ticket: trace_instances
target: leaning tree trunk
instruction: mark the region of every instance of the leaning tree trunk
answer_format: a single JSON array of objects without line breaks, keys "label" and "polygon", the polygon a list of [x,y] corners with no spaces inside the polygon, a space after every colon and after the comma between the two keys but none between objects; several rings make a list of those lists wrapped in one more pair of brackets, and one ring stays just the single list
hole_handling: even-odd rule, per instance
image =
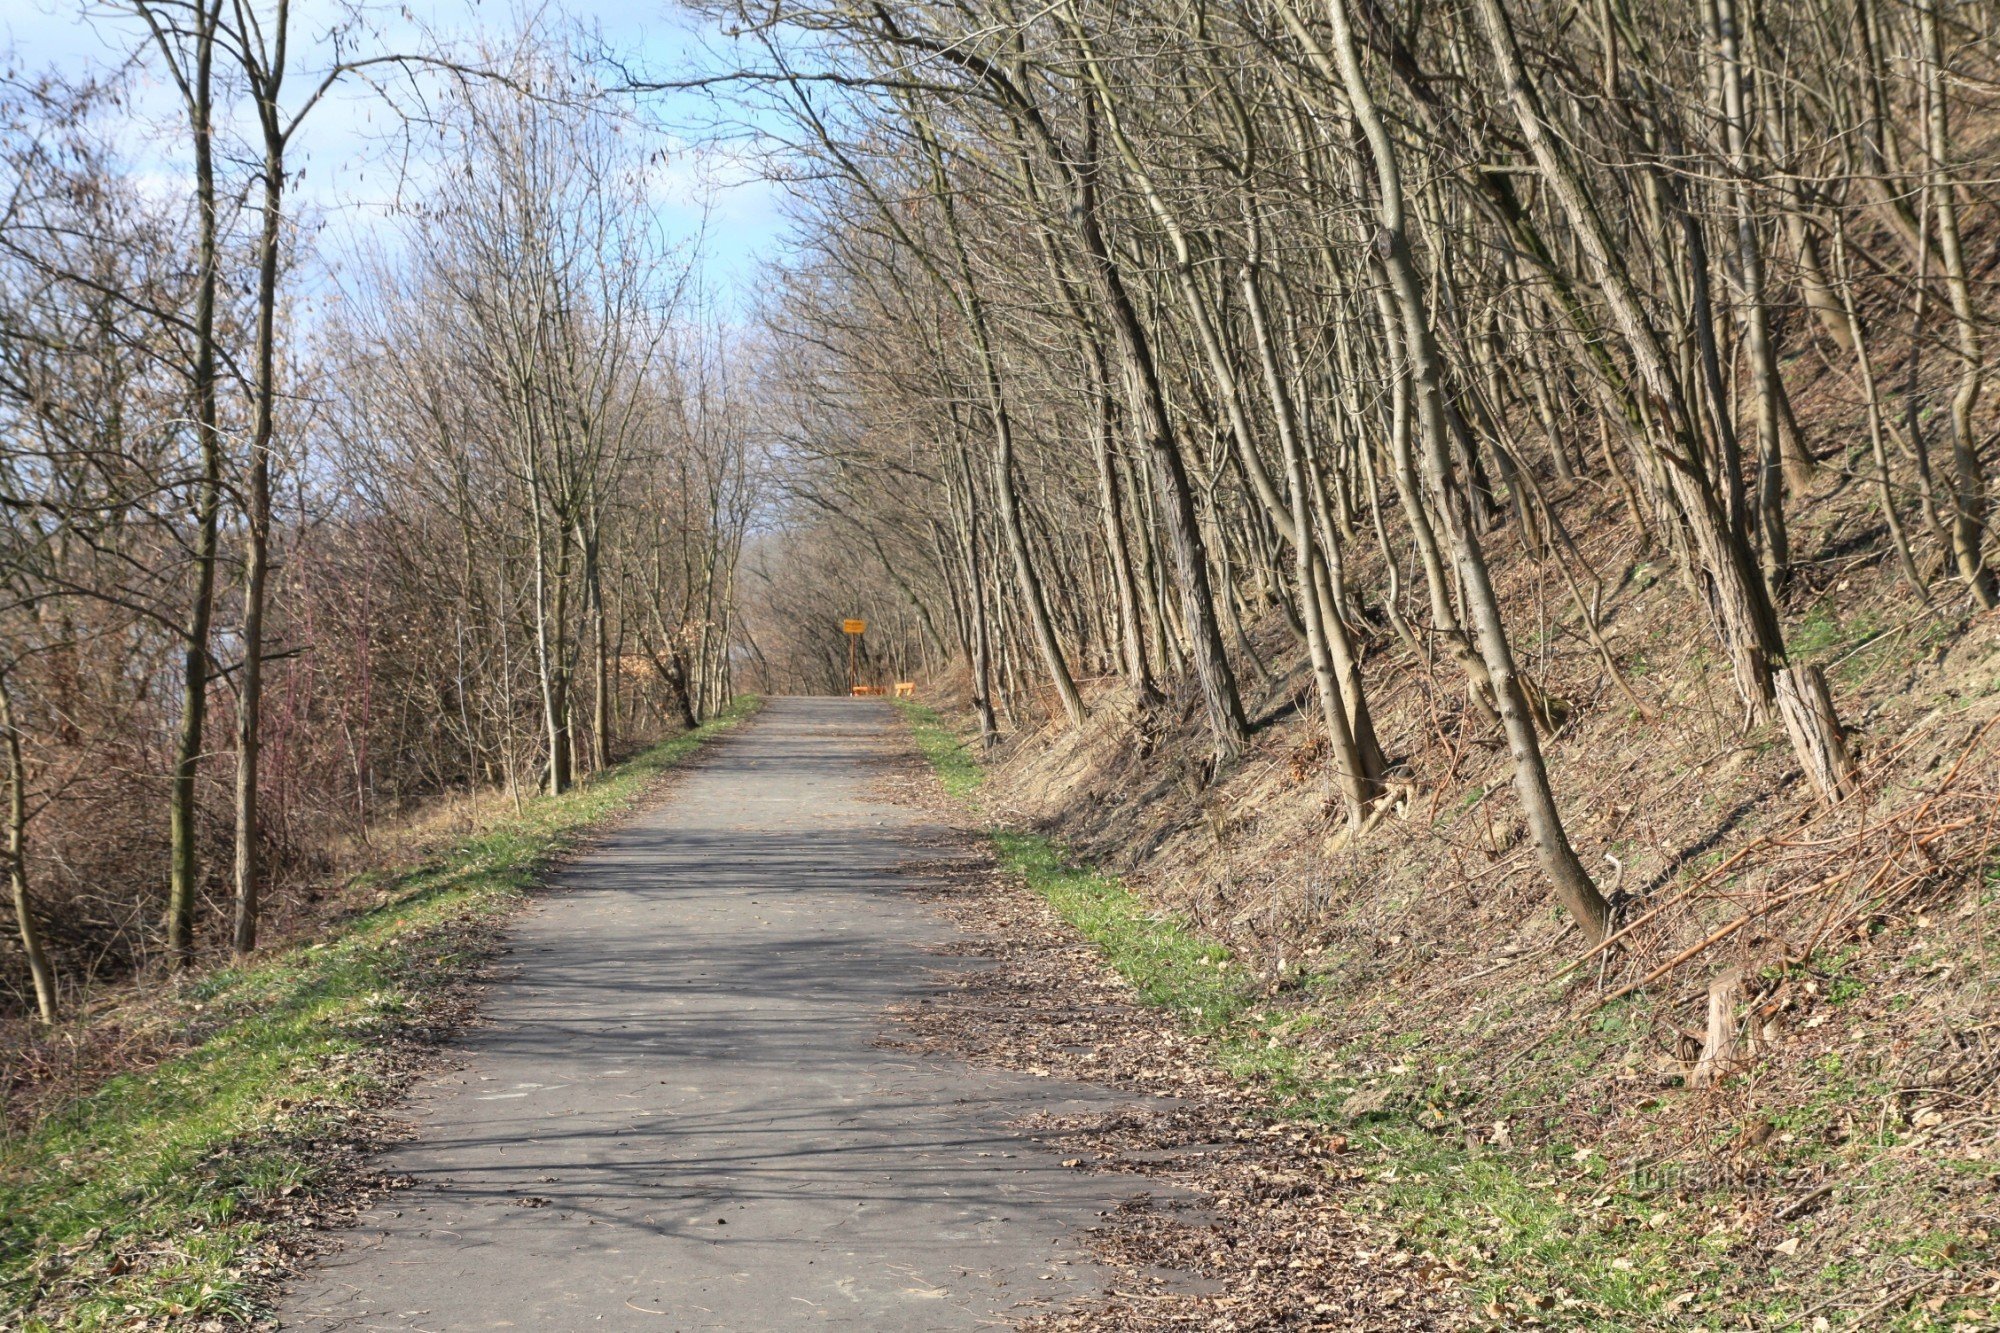
[{"label": "leaning tree trunk", "polygon": [[1774,678],[1777,708],[1793,747],[1811,781],[1827,803],[1836,803],[1852,793],[1857,783],[1857,767],[1839,725],[1826,725],[1835,713],[1823,670],[1816,664],[1792,664],[1779,669]]},{"label": "leaning tree trunk", "polygon": [[[1648,319],[1629,274],[1617,258],[1595,205],[1545,121],[1536,92],[1528,79],[1512,24],[1498,0],[1474,0],[1496,67],[1524,139],[1551,194],[1568,219],[1637,364],[1641,378],[1664,413],[1670,444],[1660,449],[1663,472],[1698,551],[1707,580],[1709,604],[1750,719],[1766,718],[1778,699],[1777,674],[1789,667],[1776,613],[1753,556],[1728,519],[1703,462],[1698,429],[1660,339]],[[1824,689],[1814,690],[1794,680],[1787,724],[1801,763],[1828,800],[1840,800],[1852,775],[1830,785],[1820,782],[1821,760],[1845,754],[1839,720]],[[1801,747],[1799,736],[1814,738]]]},{"label": "leaning tree trunk", "polygon": [[1004,402],[998,401],[998,383],[989,386],[994,395],[995,479],[997,507],[1012,556],[1034,639],[1061,705],[1072,726],[1082,726],[1087,714],[1051,619],[1046,594],[1023,529],[1014,480],[1013,431]]},{"label": "leaning tree trunk", "polygon": [[1121,661],[1132,694],[1143,706],[1156,702],[1160,695],[1150,673],[1131,554],[1126,537],[1125,501],[1113,452],[1115,413],[1102,352],[1093,333],[1087,335],[1092,373],[1091,393],[1093,400],[1092,444],[1103,514],[1102,523],[1116,597]]},{"label": "leaning tree trunk", "polygon": [[1262,352],[1268,388],[1276,407],[1278,427],[1290,491],[1297,593],[1306,631],[1308,654],[1325,729],[1351,830],[1358,830],[1380,788],[1379,748],[1372,757],[1363,752],[1335,665],[1328,633],[1345,634],[1344,627],[1328,625],[1338,614],[1320,592],[1323,575],[1310,505],[1311,477],[1286,392],[1272,355],[1255,289],[1255,272],[1247,265],[1240,277],[1253,314],[1254,330]]},{"label": "leaning tree trunk", "polygon": [[1062,172],[1093,287],[1103,305],[1116,340],[1125,381],[1130,429],[1150,462],[1160,524],[1164,528],[1177,574],[1186,645],[1200,690],[1218,767],[1234,760],[1248,739],[1248,727],[1233,670],[1226,655],[1193,493],[1149,337],[1100,222],[1089,144],[1080,163],[1038,118],[1022,113]]},{"label": "leaning tree trunk", "polygon": [[1513,760],[1515,786],[1538,858],[1560,902],[1577,923],[1587,943],[1596,945],[1609,931],[1610,908],[1569,844],[1549,782],[1534,722],[1526,701],[1465,493],[1453,476],[1437,350],[1405,229],[1400,172],[1394,148],[1363,75],[1343,0],[1328,0],[1334,35],[1334,53],[1353,113],[1368,141],[1376,169],[1378,229],[1375,242],[1400,312],[1428,478],[1442,506],[1447,531]]},{"label": "leaning tree trunk", "polygon": [[[1116,602],[1119,663],[1133,696],[1142,707],[1156,703],[1160,696],[1149,669],[1131,554],[1126,539],[1125,499],[1114,454],[1115,410],[1102,339],[1062,263],[1054,238],[1046,227],[1035,228],[1051,282],[1062,297],[1077,334],[1078,349],[1090,375],[1087,390],[1091,405],[1091,444],[1097,476],[1103,535]],[[1034,197],[1034,179],[1023,154],[1019,173],[1024,187]]]},{"label": "leaning tree trunk", "polygon": [[1335,585],[1341,533],[1327,512],[1320,475],[1300,427],[1298,408],[1280,361],[1257,272],[1261,257],[1261,231],[1254,203],[1246,207],[1246,229],[1249,239],[1248,262],[1239,277],[1258,353],[1292,485],[1290,524],[1295,544],[1304,555],[1301,603],[1312,602],[1306,624],[1310,646],[1316,620],[1322,649],[1329,655],[1344,709],[1350,752],[1341,754],[1339,740],[1334,741],[1339,762],[1353,761],[1358,806],[1374,800],[1388,765],[1379,744],[1352,640],[1344,620],[1345,596]]}]

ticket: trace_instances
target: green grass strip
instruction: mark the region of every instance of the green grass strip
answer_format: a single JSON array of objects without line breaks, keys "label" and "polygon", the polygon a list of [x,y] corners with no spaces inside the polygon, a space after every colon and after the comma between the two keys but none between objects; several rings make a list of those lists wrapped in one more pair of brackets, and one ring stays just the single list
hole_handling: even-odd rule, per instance
[{"label": "green grass strip", "polygon": [[0,1143],[0,1326],[97,1330],[158,1318],[249,1320],[257,1316],[255,1266],[268,1225],[256,1216],[262,1202],[319,1183],[324,1157],[310,1150],[314,1141],[339,1136],[349,1113],[380,1098],[388,1073],[373,1055],[400,1028],[423,1021],[423,997],[478,970],[477,930],[515,908],[551,857],[638,797],[652,780],[755,710],[748,695],[712,721],[600,774],[563,796],[530,800],[522,812],[415,869],[380,882],[383,902],[322,941],[204,974],[187,984],[184,1018],[207,1035],[191,1050],[148,1071],[116,1077],[16,1138]]},{"label": "green grass strip", "polygon": [[[1566,1328],[1615,1330],[1713,1325],[1723,1314],[1783,1327],[1809,1302],[1753,1282],[1732,1287],[1731,1236],[1711,1229],[1701,1194],[1681,1200],[1613,1170],[1604,1160],[1551,1144],[1536,1153],[1468,1146],[1454,1111],[1469,1098],[1435,1073],[1430,1085],[1391,1072],[1368,1082],[1390,1093],[1382,1110],[1350,1115],[1349,1099],[1363,1080],[1329,1075],[1327,1062],[1297,1040],[1314,1022],[1312,1009],[1267,1000],[1219,943],[1205,940],[1183,918],[1154,910],[1113,876],[1077,863],[1060,845],[1042,835],[997,829],[988,831],[1001,866],[1044,900],[1131,984],[1145,1004],[1169,1008],[1188,1031],[1202,1037],[1215,1064],[1269,1094],[1273,1119],[1321,1124],[1351,1137],[1347,1166],[1364,1172],[1348,1206],[1394,1231],[1406,1248],[1431,1251],[1459,1262],[1467,1303],[1505,1323],[1534,1318]],[[1607,1009],[1571,1040],[1549,1043],[1543,1063],[1524,1065],[1500,1112],[1563,1099],[1578,1076],[1629,1041],[1630,1004]],[[933,709],[898,700],[920,748],[951,794],[970,800],[984,779],[978,760]],[[1918,1311],[1894,1317],[1894,1328],[1950,1327]]]},{"label": "green grass strip", "polygon": [[975,803],[976,793],[985,780],[985,772],[977,759],[933,708],[911,699],[894,699],[893,703],[909,723],[917,749],[932,766],[947,794],[970,805]]},{"label": "green grass strip", "polygon": [[[1070,862],[1059,847],[1040,835],[993,832],[1000,863],[1100,950],[1107,963],[1133,985],[1143,1003],[1171,1009],[1186,1030],[1204,1038],[1211,1059],[1234,1077],[1267,1092],[1275,1119],[1317,1123],[1352,1136],[1356,1150],[1347,1163],[1369,1170],[1366,1191],[1407,1245],[1482,1262],[1473,1280],[1483,1303],[1558,1290],[1604,1312],[1604,1327],[1627,1327],[1632,1316],[1654,1312],[1668,1291],[1649,1299],[1645,1287],[1670,1275],[1687,1256],[1662,1250],[1648,1270],[1609,1267],[1610,1251],[1597,1258],[1584,1253],[1585,1236],[1550,1174],[1549,1188],[1531,1188],[1518,1159],[1472,1153],[1412,1122],[1411,1113],[1427,1107],[1423,1091],[1389,1079],[1395,1102],[1386,1113],[1351,1117],[1344,1109],[1355,1085],[1338,1083],[1315,1070],[1310,1054],[1290,1038],[1310,1014],[1269,1003],[1241,970],[1227,967],[1229,950],[1199,937],[1181,918],[1152,911],[1116,878]],[[1588,1326],[1589,1311],[1571,1307],[1567,1326]]]}]

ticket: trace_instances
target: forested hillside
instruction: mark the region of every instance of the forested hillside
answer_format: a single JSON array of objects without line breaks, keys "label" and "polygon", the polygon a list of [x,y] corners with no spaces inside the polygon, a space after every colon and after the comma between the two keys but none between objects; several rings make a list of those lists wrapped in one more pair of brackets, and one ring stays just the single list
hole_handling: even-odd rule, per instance
[{"label": "forested hillside", "polygon": [[[1112,680],[1141,727],[1171,733],[1198,785],[1240,764],[1275,680],[1315,724],[1296,776],[1326,789],[1341,846],[1360,849],[1386,813],[1429,802],[1471,754],[1501,750],[1537,879],[1591,948],[1621,927],[1620,904],[1580,856],[1555,784],[1584,731],[1635,767],[1666,754],[1788,752],[1773,795],[1839,825],[1875,806],[1903,735],[1865,688],[1940,657],[1977,671],[1991,645],[1985,454],[1995,438],[1985,356],[2000,240],[1986,179],[1995,160],[1991,25],[1971,6],[1571,11],[1482,3],[1399,15],[1371,5],[1090,15],[1068,2],[1043,14],[785,10],[765,24],[767,69],[814,165],[803,256],[774,303],[772,334],[795,347],[773,389],[792,413],[810,527],[790,534],[785,582],[852,602],[859,578],[895,613],[887,664],[958,673],[987,741],[1012,725],[1081,728]],[[832,620],[788,615],[792,670],[809,679]],[[1384,702],[1416,694],[1424,717],[1385,735]]]},{"label": "forested hillside", "polygon": [[[1503,742],[1542,877],[1591,944],[1609,930],[1608,903],[1569,843],[1545,751],[1572,715],[1558,672],[1653,721],[1637,671],[1703,679],[1736,733],[1775,724],[1813,801],[1833,806],[1861,789],[1866,740],[1808,643],[1813,613],[1865,578],[1867,605],[1900,633],[1952,637],[1997,603],[1987,553],[1985,346],[1998,248],[1986,177],[1995,159],[1991,26],[1975,6],[1703,7],[1657,14],[1494,4],[1396,14],[1376,6],[1212,8],[1139,14],[776,10],[761,71],[813,165],[799,259],[770,318],[795,349],[776,385],[818,470],[801,488],[823,515],[800,549],[871,552],[902,660],[964,664],[985,735],[998,708],[1082,724],[1080,681],[1114,675],[1144,707],[1166,694],[1193,700],[1216,765],[1237,760],[1250,734],[1244,687],[1272,673],[1248,633],[1267,613],[1283,617],[1306,652],[1332,785],[1355,832],[1406,782],[1413,755],[1384,750],[1371,701],[1416,668],[1472,743]],[[1610,606],[1649,561],[1681,591],[1682,652],[1638,666]]]},{"label": "forested hillside", "polygon": [[[1380,1145],[1389,1215],[1478,1270],[1521,1263],[1601,1318],[1921,1319],[1989,1280],[1995,1066],[1989,962],[2000,679],[1990,521],[2000,145],[1999,14],[1978,4],[1270,3],[1129,7],[1063,0],[1047,8],[786,6],[737,16],[764,48],[752,65],[805,156],[803,251],[773,305],[805,502],[778,558],[784,604],[872,604],[879,670],[935,681],[997,764],[988,810],[1053,834],[1229,953],[1270,1007],[1258,1034],[1299,1048]],[[833,622],[783,615],[790,678],[837,687],[846,669]],[[1593,1265],[1637,1303],[1578,1281]]]}]

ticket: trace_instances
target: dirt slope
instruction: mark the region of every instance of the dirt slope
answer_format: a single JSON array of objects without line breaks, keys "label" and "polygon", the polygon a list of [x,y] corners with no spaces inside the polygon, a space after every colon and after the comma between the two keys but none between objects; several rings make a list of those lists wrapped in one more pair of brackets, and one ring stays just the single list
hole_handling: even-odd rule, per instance
[{"label": "dirt slope", "polygon": [[[1724,1311],[1760,1322],[1984,1327],[2000,1315],[1992,1236],[2000,1227],[2000,1035],[1990,958],[2000,791],[2000,621],[1908,604],[1874,554],[1845,556],[1866,507],[1838,490],[1817,508],[1790,638],[1797,654],[1825,665],[1867,771],[1867,791],[1833,811],[1814,803],[1775,724],[1749,730],[1666,559],[1633,559],[1605,513],[1579,539],[1604,579],[1603,625],[1649,717],[1611,685],[1556,589],[1537,589],[1525,560],[1504,570],[1512,605],[1545,607],[1538,627],[1517,626],[1525,664],[1557,703],[1549,759],[1574,843],[1618,905],[1622,935],[1591,957],[1553,908],[1514,813],[1506,754],[1465,705],[1445,662],[1427,670],[1382,639],[1367,669],[1385,749],[1404,764],[1409,786],[1394,814],[1353,845],[1344,838],[1296,644],[1275,616],[1252,634],[1269,675],[1250,702],[1259,725],[1252,750],[1218,779],[1207,773],[1190,698],[1144,716],[1105,693],[1080,731],[1022,725],[997,753],[986,806],[997,819],[1045,831],[1229,949],[1357,1123],[1419,1136],[1457,1165],[1497,1173],[1538,1222],[1509,1221],[1506,1201],[1436,1207],[1435,1190],[1392,1179],[1379,1204],[1439,1252],[1496,1265],[1485,1295],[1495,1318],[1623,1319],[1700,1324]],[[1722,1061],[1697,1070],[1714,1011]],[[1569,1229],[1546,1244],[1531,1228]]]}]

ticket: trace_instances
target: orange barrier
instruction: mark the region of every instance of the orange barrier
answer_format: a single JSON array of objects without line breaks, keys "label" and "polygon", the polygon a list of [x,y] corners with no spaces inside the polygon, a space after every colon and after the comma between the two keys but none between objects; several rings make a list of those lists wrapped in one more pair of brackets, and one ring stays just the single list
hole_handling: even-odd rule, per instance
[{"label": "orange barrier", "polygon": [[913,698],[915,691],[914,682],[896,682],[894,688],[895,698]]},{"label": "orange barrier", "polygon": [[851,694],[856,697],[874,697],[885,696],[888,692],[885,687],[874,685],[856,684],[851,687]]}]

